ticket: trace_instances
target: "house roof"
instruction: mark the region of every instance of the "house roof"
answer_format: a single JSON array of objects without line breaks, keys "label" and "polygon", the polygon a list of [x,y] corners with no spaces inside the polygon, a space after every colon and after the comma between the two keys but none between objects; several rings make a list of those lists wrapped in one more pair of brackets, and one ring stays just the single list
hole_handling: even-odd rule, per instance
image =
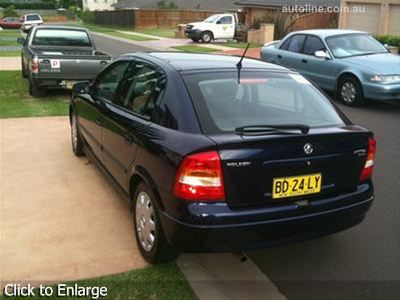
[{"label": "house roof", "polygon": [[[212,10],[218,11],[225,10],[237,10],[238,8],[235,4],[236,0],[172,0],[179,8],[184,9]],[[158,2],[161,0],[120,0],[115,4],[111,5],[116,9],[154,9],[158,8]],[[167,6],[170,0],[165,0]]]},{"label": "house roof", "polygon": [[300,6],[304,6],[308,5],[316,7],[335,7],[340,6],[340,0],[239,0],[234,3],[241,6],[247,6],[270,7],[275,7],[294,6],[296,5]]}]

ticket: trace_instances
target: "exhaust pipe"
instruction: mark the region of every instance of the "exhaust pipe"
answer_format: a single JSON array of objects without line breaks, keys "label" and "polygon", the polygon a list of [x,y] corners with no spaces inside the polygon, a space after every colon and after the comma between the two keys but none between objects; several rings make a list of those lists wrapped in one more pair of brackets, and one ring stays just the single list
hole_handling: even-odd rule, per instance
[{"label": "exhaust pipe", "polygon": [[234,254],[233,252],[234,256],[236,256],[240,261],[240,262],[244,263],[245,262],[248,260],[248,256],[243,252],[235,252]]}]

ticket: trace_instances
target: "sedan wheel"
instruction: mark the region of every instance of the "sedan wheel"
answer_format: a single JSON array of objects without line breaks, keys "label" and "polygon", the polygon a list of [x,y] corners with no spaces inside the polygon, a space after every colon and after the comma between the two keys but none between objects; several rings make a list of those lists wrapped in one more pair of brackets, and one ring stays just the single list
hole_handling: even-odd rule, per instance
[{"label": "sedan wheel", "polygon": [[137,236],[142,247],[145,251],[150,252],[153,248],[155,243],[156,237],[156,232],[154,212],[153,206],[149,195],[143,191],[138,194],[137,198],[135,211]]},{"label": "sedan wheel", "polygon": [[72,114],[71,119],[71,139],[73,151],[76,156],[82,156],[84,155],[83,148],[83,144],[79,134],[78,126],[77,121],[75,114]]},{"label": "sedan wheel", "polygon": [[341,82],[339,86],[339,91],[338,89],[339,96],[344,104],[350,106],[359,106],[363,104],[364,103],[364,99],[361,85],[360,84],[357,79],[349,76],[349,77],[344,78]]}]

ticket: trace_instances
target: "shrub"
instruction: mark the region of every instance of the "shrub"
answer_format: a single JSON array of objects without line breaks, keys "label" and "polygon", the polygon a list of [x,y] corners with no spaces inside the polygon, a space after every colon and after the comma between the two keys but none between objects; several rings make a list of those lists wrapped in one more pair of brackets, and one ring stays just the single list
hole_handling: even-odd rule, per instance
[{"label": "shrub", "polygon": [[275,24],[274,35],[274,39],[276,40],[281,39],[285,36],[292,30],[294,18],[289,14],[284,14],[279,11],[272,11],[274,12],[269,12],[264,15],[261,19],[256,19],[251,26],[251,28],[255,29],[259,29],[260,28],[260,24],[265,23]]},{"label": "shrub", "polygon": [[13,5],[6,7],[3,12],[3,17],[17,17],[19,16]]},{"label": "shrub", "polygon": [[383,44],[388,44],[386,45],[400,47],[400,36],[390,35],[376,35],[375,38],[376,39]]},{"label": "shrub", "polygon": [[94,23],[94,13],[90,11],[84,10],[86,11],[79,11],[78,16],[84,23]]}]

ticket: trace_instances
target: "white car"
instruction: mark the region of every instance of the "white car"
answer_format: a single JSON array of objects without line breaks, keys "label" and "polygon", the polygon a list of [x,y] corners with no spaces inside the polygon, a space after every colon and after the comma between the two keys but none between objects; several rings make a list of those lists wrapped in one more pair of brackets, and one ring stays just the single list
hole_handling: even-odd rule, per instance
[{"label": "white car", "polygon": [[44,24],[43,23],[42,17],[38,14],[25,14],[23,17],[23,22],[21,28],[24,32],[27,32],[33,26]]}]

